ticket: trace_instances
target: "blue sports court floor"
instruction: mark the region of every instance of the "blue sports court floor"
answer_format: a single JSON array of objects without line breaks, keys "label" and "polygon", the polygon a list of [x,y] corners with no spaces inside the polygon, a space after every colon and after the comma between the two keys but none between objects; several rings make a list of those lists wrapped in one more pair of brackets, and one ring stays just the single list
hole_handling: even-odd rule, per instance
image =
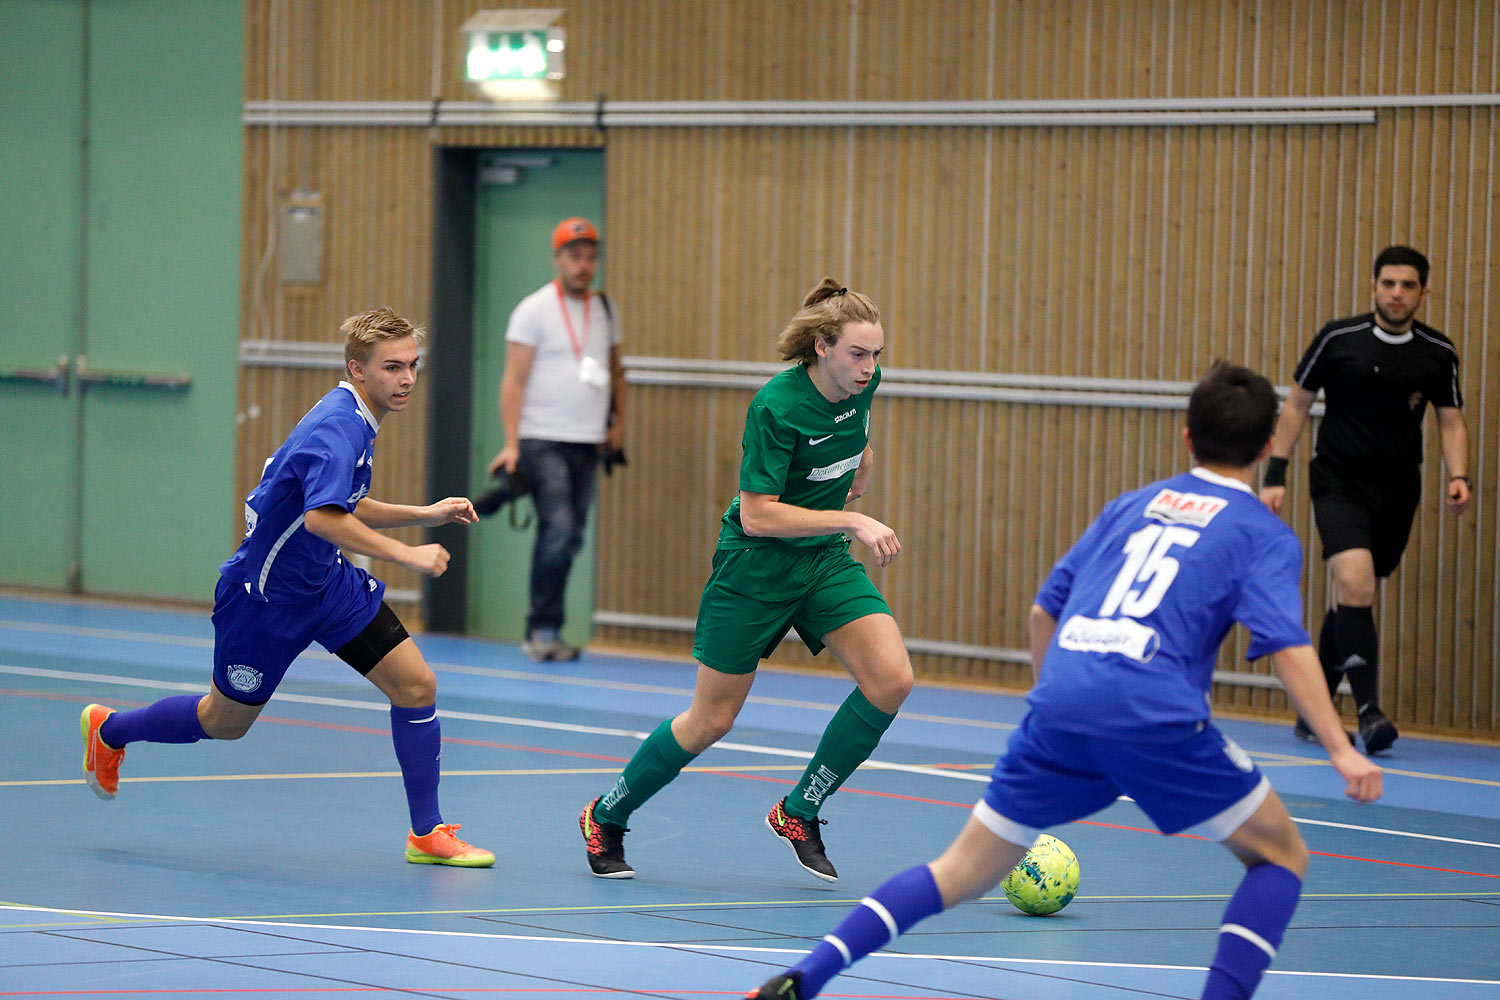
[{"label": "blue sports court floor", "polygon": [[[212,637],[206,615],[0,596],[0,824],[0,997],[352,997],[387,994],[451,998],[734,997],[796,958],[885,877],[935,855],[960,827],[1022,706],[1018,697],[920,686],[871,762],[825,807],[825,838],[842,880],[827,886],[802,873],[761,821],[794,778],[850,682],[838,676],[763,670],[737,729],[635,816],[627,847],[635,880],[599,881],[587,872],[575,819],[584,802],[605,790],[645,733],[689,701],[692,664],[602,653],[543,669],[503,644],[432,636],[417,639],[439,674],[445,817],[500,857],[493,870],[457,870],[404,863],[405,805],[389,739],[387,707],[374,689],[322,650],[303,656],[250,735],[241,742],[131,746],[118,799],[99,802],[82,783],[78,714],[90,700],[127,708],[207,685]],[[1403,737],[1387,757],[1386,799],[1366,808],[1345,802],[1333,771],[1284,724],[1226,721],[1222,726],[1257,759],[1287,802],[1314,855],[1305,895],[1261,998],[1491,998],[1500,997],[1500,747]],[[1086,822],[1054,830],[1081,858],[1081,894],[1061,915],[1033,919],[995,898],[939,915],[830,985],[829,997],[1091,1000],[1197,996],[1238,865],[1216,844],[1157,835],[1131,803],[1121,802]]]}]

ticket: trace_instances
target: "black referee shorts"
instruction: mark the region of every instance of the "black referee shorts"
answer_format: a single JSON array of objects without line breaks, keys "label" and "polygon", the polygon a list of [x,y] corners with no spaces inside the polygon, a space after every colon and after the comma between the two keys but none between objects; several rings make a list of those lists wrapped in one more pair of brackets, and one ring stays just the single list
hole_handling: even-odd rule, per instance
[{"label": "black referee shorts", "polygon": [[1420,474],[1415,472],[1409,478],[1399,473],[1382,482],[1349,476],[1314,459],[1310,466],[1310,493],[1325,560],[1343,551],[1361,548],[1371,550],[1376,578],[1387,578],[1398,565],[1408,541],[1420,495]]}]

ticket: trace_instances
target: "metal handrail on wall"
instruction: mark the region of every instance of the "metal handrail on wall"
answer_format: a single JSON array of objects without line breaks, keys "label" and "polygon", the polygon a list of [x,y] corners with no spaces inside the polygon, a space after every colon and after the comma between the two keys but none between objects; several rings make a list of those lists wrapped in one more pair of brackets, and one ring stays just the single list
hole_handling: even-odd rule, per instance
[{"label": "metal handrail on wall", "polygon": [[[1195,382],[1037,374],[883,368],[880,391],[883,396],[899,398],[937,398],[954,400],[1139,409],[1185,409]],[[759,389],[767,379],[788,366],[779,363],[635,356],[623,357],[627,383],[695,388]],[[1322,415],[1322,401],[1313,404],[1312,415]],[[1278,393],[1284,397],[1289,390],[1280,386]]]},{"label": "metal handrail on wall", "polygon": [[1418,106],[1430,102],[1447,106],[1500,103],[1500,95],[1439,95],[1404,98],[1245,98],[1084,101],[923,101],[901,102],[826,101],[624,101],[566,102],[390,101],[382,102],[246,101],[241,122],[248,126],[390,126],[413,127],[457,126],[646,127],[890,127],[894,126],[1039,127],[1374,124],[1376,107]]}]

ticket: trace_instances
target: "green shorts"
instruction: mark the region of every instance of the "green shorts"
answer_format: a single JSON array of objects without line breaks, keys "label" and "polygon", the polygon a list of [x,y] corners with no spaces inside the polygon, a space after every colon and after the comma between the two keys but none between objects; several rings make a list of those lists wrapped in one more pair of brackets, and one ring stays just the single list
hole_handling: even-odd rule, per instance
[{"label": "green shorts", "polygon": [[772,545],[716,551],[697,617],[693,655],[702,664],[723,673],[740,674],[754,672],[760,659],[770,656],[790,628],[794,628],[815,656],[824,648],[822,637],[836,628],[872,613],[890,614],[890,608],[869,577],[863,565],[849,555],[847,543],[807,548]]}]

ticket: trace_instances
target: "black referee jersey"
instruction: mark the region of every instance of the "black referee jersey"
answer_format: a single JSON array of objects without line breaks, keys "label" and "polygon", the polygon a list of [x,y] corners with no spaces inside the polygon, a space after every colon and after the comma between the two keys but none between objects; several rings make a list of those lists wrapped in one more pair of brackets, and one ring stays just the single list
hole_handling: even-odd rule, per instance
[{"label": "black referee jersey", "polygon": [[1458,376],[1459,360],[1453,343],[1441,333],[1417,321],[1407,333],[1394,335],[1376,326],[1373,312],[1329,322],[1319,331],[1296,368],[1295,383],[1313,394],[1322,389],[1327,407],[1316,440],[1316,461],[1360,477],[1402,471],[1413,474],[1422,459],[1421,425],[1428,402],[1438,407],[1462,407]]}]

